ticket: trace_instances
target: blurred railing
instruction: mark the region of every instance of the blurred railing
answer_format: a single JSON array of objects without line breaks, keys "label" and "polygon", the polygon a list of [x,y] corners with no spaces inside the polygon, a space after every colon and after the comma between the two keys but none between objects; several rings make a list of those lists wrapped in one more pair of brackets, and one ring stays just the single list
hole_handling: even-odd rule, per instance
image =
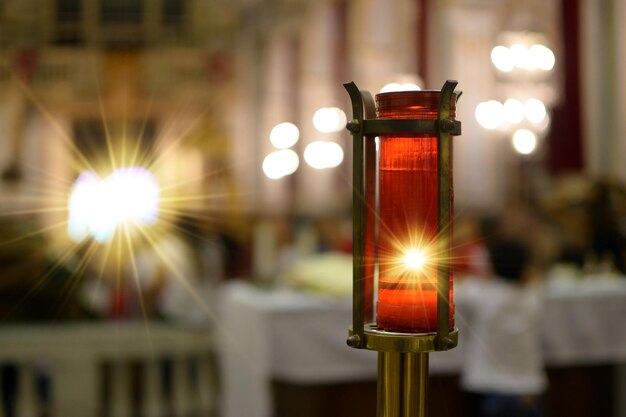
[{"label": "blurred railing", "polygon": [[72,416],[91,417],[162,417],[213,416],[215,411],[215,384],[211,335],[207,329],[189,329],[148,322],[105,322],[95,323],[7,326],[0,328],[0,364],[2,368],[0,408],[0,417],[68,417]]}]

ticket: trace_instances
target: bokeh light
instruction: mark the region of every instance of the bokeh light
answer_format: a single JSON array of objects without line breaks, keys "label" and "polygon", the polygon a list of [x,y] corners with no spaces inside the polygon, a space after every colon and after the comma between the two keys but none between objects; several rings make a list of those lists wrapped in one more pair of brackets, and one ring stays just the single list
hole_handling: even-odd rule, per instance
[{"label": "bokeh light", "polygon": [[381,88],[380,93],[394,92],[409,91],[418,91],[422,89],[416,84],[414,83],[397,83],[393,82],[387,84]]},{"label": "bokeh light", "polygon": [[308,144],[304,152],[304,158],[308,165],[316,169],[336,168],[343,160],[344,156],[343,150],[340,145],[334,142],[324,141],[315,141]]},{"label": "bokeh light", "polygon": [[543,45],[539,44],[534,44],[529,50],[529,56],[533,66],[536,68],[546,71],[552,70],[555,64],[556,59],[554,53],[547,47]]},{"label": "bokeh light", "polygon": [[525,45],[519,44],[514,44],[509,48],[512,59],[513,65],[518,68],[522,68],[523,69],[531,67],[530,60],[530,54],[528,49]]},{"label": "bokeh light", "polygon": [[542,101],[535,98],[532,98],[527,100],[524,106],[524,112],[526,117],[531,123],[536,124],[541,124],[546,117],[547,112],[545,106]]},{"label": "bokeh light", "polygon": [[514,124],[518,124],[524,119],[525,111],[524,104],[520,101],[514,98],[510,98],[505,101],[503,106],[504,110],[504,116],[507,122]]},{"label": "bokeh light", "polygon": [[552,50],[546,46],[541,44],[533,44],[530,48],[520,43],[511,45],[509,49],[502,45],[495,46],[491,52],[491,58],[492,62],[497,69],[503,72],[510,72],[515,68],[530,70],[536,70],[551,71],[555,65],[556,59]]},{"label": "bokeh light", "polygon": [[340,109],[336,107],[326,107],[318,109],[315,113],[312,120],[315,128],[322,133],[332,133],[341,131],[345,128],[347,121],[345,113]]},{"label": "bokeh light", "polygon": [[267,155],[264,159],[262,166],[263,171],[268,178],[273,179],[278,179],[293,174],[297,169],[299,165],[299,157],[295,151],[288,149],[284,149],[282,150],[275,151]]},{"label": "bokeh light", "polygon": [[535,134],[531,131],[526,129],[518,129],[513,135],[513,146],[516,151],[521,154],[526,155],[531,154],[536,148],[537,142],[537,138]]},{"label": "bokeh light", "polygon": [[285,149],[290,147],[296,144],[299,138],[300,133],[298,127],[292,123],[288,122],[280,123],[273,127],[270,133],[270,141],[275,148],[281,149]]},{"label": "bokeh light", "polygon": [[497,69],[503,72],[510,72],[514,69],[513,59],[510,51],[507,47],[500,45],[493,47],[491,54],[491,58],[492,62]]},{"label": "bokeh light", "polygon": [[479,124],[483,127],[491,130],[496,129],[502,125],[504,121],[504,106],[499,102],[495,100],[490,100],[486,102],[482,102],[476,107],[475,116]]}]

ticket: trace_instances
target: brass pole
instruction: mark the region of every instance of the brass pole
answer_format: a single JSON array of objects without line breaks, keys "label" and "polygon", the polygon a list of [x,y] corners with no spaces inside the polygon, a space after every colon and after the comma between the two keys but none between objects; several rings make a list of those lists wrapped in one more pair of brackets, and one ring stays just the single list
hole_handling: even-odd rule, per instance
[{"label": "brass pole", "polygon": [[378,354],[377,416],[378,417],[426,417],[427,413],[428,369],[428,353],[398,352],[390,352],[386,351]]}]

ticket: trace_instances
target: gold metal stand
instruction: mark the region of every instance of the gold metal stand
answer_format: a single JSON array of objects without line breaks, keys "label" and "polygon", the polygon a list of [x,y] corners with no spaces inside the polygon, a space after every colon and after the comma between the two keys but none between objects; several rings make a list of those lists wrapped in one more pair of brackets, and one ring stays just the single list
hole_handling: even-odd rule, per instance
[{"label": "gold metal stand", "polygon": [[427,413],[428,369],[428,353],[396,352],[378,352],[378,361],[377,412],[377,417],[425,417]]}]

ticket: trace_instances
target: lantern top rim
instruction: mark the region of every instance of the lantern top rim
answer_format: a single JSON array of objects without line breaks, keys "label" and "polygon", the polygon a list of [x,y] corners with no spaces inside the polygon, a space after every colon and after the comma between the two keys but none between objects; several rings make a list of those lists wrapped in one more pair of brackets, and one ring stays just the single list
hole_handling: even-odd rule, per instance
[{"label": "lantern top rim", "polygon": [[[395,96],[403,96],[408,97],[412,96],[435,95],[440,95],[442,90],[431,89],[426,90],[416,90],[398,91],[384,92],[375,94],[375,98],[381,97],[382,98],[389,98]],[[452,97],[455,98],[457,97],[457,91],[452,92]]]},{"label": "lantern top rim", "polygon": [[[442,96],[442,91],[438,90],[421,90],[417,91],[390,92],[377,94],[375,98],[377,118],[382,119],[392,118],[401,119],[411,118],[420,119],[437,119],[439,115],[440,100]],[[450,118],[454,119],[456,115],[456,108],[457,92],[452,92],[449,105],[450,113]]]}]

